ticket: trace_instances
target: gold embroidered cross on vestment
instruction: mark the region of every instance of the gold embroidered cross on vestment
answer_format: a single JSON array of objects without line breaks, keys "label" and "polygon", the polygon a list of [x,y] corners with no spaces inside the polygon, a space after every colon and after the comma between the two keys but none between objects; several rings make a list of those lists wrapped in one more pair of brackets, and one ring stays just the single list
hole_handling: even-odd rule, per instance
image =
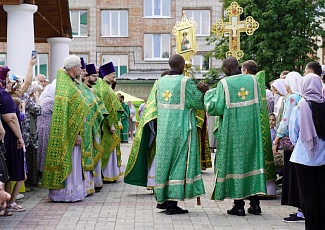
[{"label": "gold embroidered cross on vestment", "polygon": [[238,91],[238,96],[241,97],[242,100],[246,100],[246,96],[250,95],[249,94],[249,90],[248,92],[245,88],[241,88],[239,92]]},{"label": "gold embroidered cross on vestment", "polygon": [[169,91],[171,90],[166,90],[162,95],[162,96],[166,102],[169,101],[169,100],[172,96],[171,92]]}]

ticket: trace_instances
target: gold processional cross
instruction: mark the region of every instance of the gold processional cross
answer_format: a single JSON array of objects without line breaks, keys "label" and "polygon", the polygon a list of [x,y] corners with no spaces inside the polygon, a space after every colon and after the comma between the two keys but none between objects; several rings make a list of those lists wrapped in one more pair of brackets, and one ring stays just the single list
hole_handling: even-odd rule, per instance
[{"label": "gold processional cross", "polygon": [[232,2],[230,6],[226,10],[227,14],[229,17],[229,22],[225,22],[221,19],[217,20],[212,29],[212,32],[216,34],[218,37],[222,37],[225,33],[229,33],[229,50],[226,54],[226,57],[231,56],[235,57],[238,60],[243,57],[244,53],[240,48],[240,33],[245,31],[247,35],[253,35],[254,31],[258,29],[259,23],[252,18],[254,17],[248,16],[245,21],[240,21],[240,16],[243,12],[243,8],[239,6],[237,2]]}]

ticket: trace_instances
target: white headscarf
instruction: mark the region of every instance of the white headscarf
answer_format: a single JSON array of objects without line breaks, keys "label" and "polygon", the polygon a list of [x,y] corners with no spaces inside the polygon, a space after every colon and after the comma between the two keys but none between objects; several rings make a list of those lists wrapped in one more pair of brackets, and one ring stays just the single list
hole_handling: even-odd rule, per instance
[{"label": "white headscarf", "polygon": [[301,83],[302,77],[298,72],[294,72],[294,71],[287,74],[285,80],[285,85],[289,86],[292,92],[295,93],[300,93],[301,91]]},{"label": "white headscarf", "polygon": [[279,91],[280,95],[281,93],[283,97],[285,95],[287,94],[285,86],[285,80],[283,79],[277,79],[270,85],[272,86]]},{"label": "white headscarf", "polygon": [[268,89],[266,89],[266,95],[267,105],[268,111],[269,113],[273,113],[274,111],[274,98],[272,92]]},{"label": "white headscarf", "polygon": [[269,102],[269,100],[273,100],[273,96],[272,92],[268,89],[266,89],[266,98]]},{"label": "white headscarf", "polygon": [[45,87],[40,97],[40,102],[47,97],[49,97],[53,99],[54,101],[56,86],[56,80],[57,79],[53,80],[53,82]]}]

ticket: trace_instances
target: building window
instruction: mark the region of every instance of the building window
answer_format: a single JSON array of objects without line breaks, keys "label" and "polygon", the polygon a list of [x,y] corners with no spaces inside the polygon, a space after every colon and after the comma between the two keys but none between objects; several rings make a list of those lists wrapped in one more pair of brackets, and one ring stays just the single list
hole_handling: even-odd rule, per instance
[{"label": "building window", "polygon": [[194,20],[198,25],[196,33],[196,35],[201,36],[209,36],[210,34],[210,10],[185,10],[185,14],[188,19],[192,17]]},{"label": "building window", "polygon": [[102,10],[101,13],[101,36],[104,37],[127,37],[128,35],[128,11],[124,10]]},{"label": "building window", "polygon": [[71,22],[72,32],[73,37],[87,37],[88,35],[88,29],[87,22],[88,20],[87,15],[87,11],[83,10],[71,10],[70,13]]},{"label": "building window", "polygon": [[205,55],[197,55],[193,58],[192,59],[192,69],[196,72],[202,72],[207,71],[209,70],[210,62],[209,58],[204,56]]},{"label": "building window", "polygon": [[39,74],[43,74],[44,75],[48,78],[48,54],[44,54],[38,53],[37,56],[37,63],[34,67],[34,70],[35,76]]},{"label": "building window", "polygon": [[170,0],[144,0],[144,17],[170,17]]},{"label": "building window", "polygon": [[170,54],[170,35],[168,34],[145,34],[144,37],[144,59],[168,59]]},{"label": "building window", "polygon": [[105,63],[111,62],[113,63],[116,71],[116,77],[118,77],[128,72],[128,55],[102,55],[102,64],[107,64]]},{"label": "building window", "polygon": [[6,54],[2,53],[0,53],[0,65],[6,65]]}]

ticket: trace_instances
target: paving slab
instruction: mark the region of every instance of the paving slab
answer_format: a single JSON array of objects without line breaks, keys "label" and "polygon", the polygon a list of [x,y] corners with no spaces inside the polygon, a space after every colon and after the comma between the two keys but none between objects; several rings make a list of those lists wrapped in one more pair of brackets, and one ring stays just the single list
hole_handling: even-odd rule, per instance
[{"label": "paving slab", "polygon": [[[286,217],[291,213],[295,213],[296,209],[292,207],[280,205],[280,197],[281,189],[278,190],[279,196],[273,200],[261,200],[262,215],[258,216],[248,214],[243,217],[232,216],[227,214],[227,209],[232,207],[232,200],[226,200],[222,202],[216,202],[210,199],[214,184],[215,177],[212,169],[208,169],[202,173],[206,191],[206,194],[201,197],[201,206],[196,205],[196,199],[179,202],[179,206],[189,210],[188,214],[168,216],[162,211],[155,208],[156,202],[152,191],[142,187],[132,186],[124,183],[121,177],[117,183],[105,184],[101,192],[85,198],[83,201],[72,203],[54,203],[47,196],[49,190],[36,187],[32,187],[30,191],[25,193],[25,197],[17,202],[28,209],[24,212],[15,213],[10,217],[0,217],[0,230],[34,230],[38,229],[43,230],[76,230],[80,229],[99,230],[111,230],[136,229],[143,230],[148,229],[167,230],[172,229],[179,230],[202,229],[231,230],[235,229],[246,230],[256,229],[260,230],[264,229],[289,230],[289,229],[300,230],[304,230],[304,223],[285,223],[281,218]],[[127,144],[121,144],[122,158],[122,167],[125,168],[132,144],[131,142]]]}]

